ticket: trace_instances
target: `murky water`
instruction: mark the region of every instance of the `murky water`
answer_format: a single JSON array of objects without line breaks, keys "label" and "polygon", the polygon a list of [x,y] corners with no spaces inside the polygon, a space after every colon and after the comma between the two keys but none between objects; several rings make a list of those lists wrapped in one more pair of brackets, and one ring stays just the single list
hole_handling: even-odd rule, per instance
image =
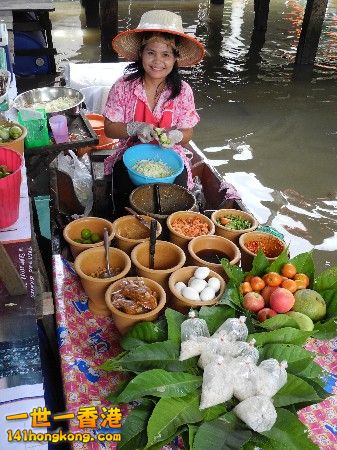
[{"label": "murky water", "polygon": [[[264,47],[259,54],[250,50],[253,19],[253,2],[249,0],[225,0],[224,5],[210,5],[208,1],[119,1],[119,28],[123,29],[137,26],[141,14],[148,9],[156,8],[169,9],[182,14],[185,29],[196,34],[206,47],[208,56],[197,68],[183,71],[184,77],[192,84],[201,121],[195,131],[194,140],[226,179],[235,185],[248,209],[252,211],[260,223],[273,226],[285,234],[292,255],[313,249],[318,270],[337,264],[337,22],[337,0],[330,0],[311,81],[301,81],[300,77],[294,78],[293,64],[305,5],[305,0],[273,0],[270,4],[270,13]],[[54,44],[59,52],[58,58],[59,66],[66,59],[76,62],[99,62],[99,31],[81,28],[80,2],[68,2],[55,2],[56,10],[52,15]]]}]

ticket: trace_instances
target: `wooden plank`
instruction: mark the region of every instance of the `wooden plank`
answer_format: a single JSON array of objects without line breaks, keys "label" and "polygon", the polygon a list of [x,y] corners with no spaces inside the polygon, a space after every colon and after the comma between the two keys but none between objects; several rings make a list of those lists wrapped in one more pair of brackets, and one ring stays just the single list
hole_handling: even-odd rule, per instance
[{"label": "wooden plank", "polygon": [[270,0],[254,0],[254,9],[255,13],[254,24],[254,29],[257,30],[262,30],[266,31],[267,30],[267,26],[269,11],[269,6]]},{"label": "wooden plank", "polygon": [[328,2],[328,0],[307,0],[307,3],[303,20],[302,28],[296,55],[295,64],[314,64],[324,19]]},{"label": "wooden plank", "polygon": [[22,295],[27,293],[27,289],[17,270],[8,254],[5,249],[4,245],[0,243],[0,262],[1,260],[0,269],[0,278],[6,288],[8,292],[11,296],[18,295]]},{"label": "wooden plank", "polygon": [[0,0],[0,11],[55,11],[54,3],[44,2],[25,2],[21,0],[10,0],[12,1],[4,0]]},{"label": "wooden plank", "polygon": [[118,61],[118,56],[112,49],[111,40],[117,35],[118,31],[118,0],[100,0],[100,13],[101,35],[101,62],[114,62]]}]

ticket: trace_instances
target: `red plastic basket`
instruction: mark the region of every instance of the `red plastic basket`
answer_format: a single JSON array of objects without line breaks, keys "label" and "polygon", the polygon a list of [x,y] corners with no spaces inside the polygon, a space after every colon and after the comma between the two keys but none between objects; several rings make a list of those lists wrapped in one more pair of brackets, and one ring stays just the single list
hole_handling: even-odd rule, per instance
[{"label": "red plastic basket", "polygon": [[0,147],[0,165],[5,165],[12,173],[4,178],[0,178],[0,228],[5,228],[11,225],[17,221],[19,214],[20,193],[21,177],[21,168],[23,163],[23,159],[22,155],[15,151],[5,147]]}]

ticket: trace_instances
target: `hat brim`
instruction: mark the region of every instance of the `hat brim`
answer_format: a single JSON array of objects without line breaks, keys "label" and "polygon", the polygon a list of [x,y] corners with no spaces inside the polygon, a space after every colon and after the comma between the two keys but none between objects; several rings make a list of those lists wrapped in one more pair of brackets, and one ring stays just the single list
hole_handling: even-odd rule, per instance
[{"label": "hat brim", "polygon": [[166,33],[180,36],[181,40],[179,44],[179,57],[177,61],[179,67],[189,67],[198,64],[203,58],[205,53],[204,46],[194,37],[184,33],[167,29],[148,29],[150,28],[142,29],[136,28],[138,29],[129,30],[121,32],[112,40],[112,46],[116,53],[129,61],[136,61],[139,57],[139,51],[141,44],[142,38],[141,34],[145,32],[155,32]]}]

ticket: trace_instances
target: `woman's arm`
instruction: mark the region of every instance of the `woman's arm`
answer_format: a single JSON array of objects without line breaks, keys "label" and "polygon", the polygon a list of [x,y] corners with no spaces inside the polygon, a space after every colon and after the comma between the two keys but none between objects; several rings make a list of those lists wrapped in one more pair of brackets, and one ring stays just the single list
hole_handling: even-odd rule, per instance
[{"label": "woman's arm", "polygon": [[179,143],[179,145],[184,145],[188,143],[192,138],[193,132],[193,128],[187,128],[185,129],[179,129],[183,134],[183,138]]},{"label": "woman's arm", "polygon": [[106,136],[110,138],[117,139],[127,139],[129,136],[127,132],[127,125],[126,123],[118,122],[113,122],[106,118],[105,117],[104,126],[104,131]]}]

